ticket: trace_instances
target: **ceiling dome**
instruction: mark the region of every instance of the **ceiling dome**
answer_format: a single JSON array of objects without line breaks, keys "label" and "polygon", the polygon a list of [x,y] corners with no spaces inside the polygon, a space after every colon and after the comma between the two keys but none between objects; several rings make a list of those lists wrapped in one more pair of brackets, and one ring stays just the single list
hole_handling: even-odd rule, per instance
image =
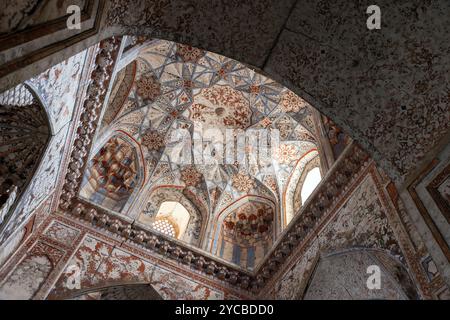
[{"label": "ceiling dome", "polygon": [[[172,42],[160,40],[150,40],[141,45],[135,60],[118,72],[94,149],[99,150],[117,134],[123,135],[135,142],[136,156],[129,171],[146,178],[132,185],[126,205],[108,203],[108,208],[113,209],[123,215],[142,221],[151,221],[141,216],[158,210],[148,210],[153,191],[163,187],[167,195],[173,189],[171,200],[190,201],[199,215],[198,220],[207,223],[196,243],[205,249],[214,250],[208,239],[215,239],[213,233],[223,231],[226,239],[237,239],[240,235],[252,238],[263,238],[272,243],[284,224],[283,216],[286,210],[293,210],[293,205],[283,204],[287,193],[295,192],[297,179],[308,162],[318,157],[316,131],[313,118],[313,109],[308,103],[286,88],[240,63],[220,55]],[[258,205],[247,206],[245,210],[256,209],[245,214],[236,210],[219,219],[219,215],[247,196],[268,201],[274,205],[269,209],[257,209]],[[86,192],[81,195],[100,205],[103,198],[90,189]],[[84,180],[96,185],[94,176],[87,170]],[[114,168],[104,168],[109,164],[102,162],[103,171],[110,172]],[[224,223],[225,229],[213,225]],[[127,163],[119,163],[121,169]],[[238,217],[246,215],[244,221]]]}]

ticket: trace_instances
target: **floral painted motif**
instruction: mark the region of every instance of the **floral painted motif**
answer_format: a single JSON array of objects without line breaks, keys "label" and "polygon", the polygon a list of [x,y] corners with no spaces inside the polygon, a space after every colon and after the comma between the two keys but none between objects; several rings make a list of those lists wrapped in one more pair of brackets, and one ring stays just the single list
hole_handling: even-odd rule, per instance
[{"label": "floral painted motif", "polygon": [[235,241],[249,240],[252,241],[257,238],[266,237],[266,233],[271,231],[271,226],[274,216],[273,209],[269,206],[265,204],[254,202],[256,203],[250,202],[250,203],[241,207],[236,211],[228,215],[224,220],[224,231],[231,237],[236,237]]},{"label": "floral painted motif", "polygon": [[[140,212],[134,212],[135,203],[146,203],[158,187],[171,188],[174,194],[181,195],[193,204],[184,207],[191,213],[201,213],[198,217],[214,216],[244,195],[262,197],[275,203],[275,211],[279,206],[280,194],[296,163],[290,159],[297,159],[313,148],[317,140],[312,137],[316,131],[313,125],[305,125],[309,106],[296,96],[281,85],[238,62],[216,54],[162,40],[149,40],[140,50],[136,60],[136,74],[125,103],[114,120],[105,129],[126,132],[141,145],[144,166],[137,168],[149,178],[142,192],[134,192],[121,214],[139,219],[142,215],[148,219],[143,222],[149,224],[158,210],[157,205]],[[210,227],[201,225],[206,221],[198,218],[200,224],[187,228],[186,235],[192,230],[193,237],[184,237],[179,240],[195,245],[199,244],[198,235]],[[208,152],[218,161],[221,155],[244,154],[243,159],[228,159],[213,164],[195,161]],[[293,144],[283,151],[280,164],[271,153],[282,143]],[[234,151],[230,144],[220,148],[221,133],[223,138],[234,138]],[[255,146],[260,141],[269,148],[261,150]],[[291,110],[288,115],[281,107],[287,100],[289,104],[286,110]],[[178,162],[178,155],[189,161]],[[252,137],[253,129],[262,130]],[[281,141],[276,143],[278,130]],[[182,201],[173,196],[170,201]],[[210,129],[218,129],[212,135]],[[273,177],[265,182],[266,176]],[[198,129],[204,130],[199,136]],[[280,168],[282,173],[274,172]]]},{"label": "floral painted motif", "polygon": [[154,76],[150,75],[144,75],[136,82],[138,96],[139,95],[144,99],[152,101],[155,101],[157,97],[161,94],[161,86],[159,82]]},{"label": "floral painted motif", "polygon": [[232,179],[233,186],[239,191],[245,193],[249,193],[250,190],[254,188],[254,183],[252,179],[249,175],[243,173],[239,173],[235,175],[234,175]]},{"label": "floral painted motif", "polygon": [[[275,176],[275,181],[271,181],[272,188],[266,184],[256,185],[257,180],[263,182],[265,176],[258,176],[266,162],[258,161],[262,154],[254,147],[248,133],[243,149],[248,166],[242,167],[236,158],[228,163],[219,162],[214,167],[203,164],[195,164],[195,168],[201,175],[199,180],[194,172],[176,163],[174,154],[185,156],[189,152],[187,159],[196,160],[198,154],[194,146],[197,140],[197,129],[203,130],[203,151],[209,152],[218,160],[222,151],[215,147],[220,143],[221,135],[216,133],[206,138],[206,130],[217,128],[225,139],[228,133],[235,138],[235,149],[240,148],[240,143],[246,130],[267,128],[267,132],[276,133],[277,128],[282,141],[301,140],[296,143],[298,157],[310,150],[317,140],[313,139],[314,126],[306,126],[307,110],[310,106],[306,104],[300,112],[287,114],[280,105],[289,102],[289,110],[297,108],[304,102],[281,85],[238,62],[220,55],[172,42],[160,40],[151,40],[143,46],[136,60],[136,79],[123,107],[110,128],[130,133],[141,145],[150,186],[178,184],[182,186],[195,187],[199,197],[205,198],[204,205],[213,214],[229,204],[245,191],[251,190],[252,194],[276,198],[276,185],[283,186],[281,179],[286,180],[291,172],[293,161],[282,167],[286,177],[270,172],[266,173]],[[248,178],[237,184],[241,191],[233,187],[232,176],[240,171]],[[174,131],[180,129],[187,134],[172,140]],[[155,94],[146,99],[141,91],[146,91],[156,89]],[[159,168],[165,161],[169,168],[162,173]],[[272,170],[274,163],[269,159],[268,170]],[[265,153],[264,159],[272,158]],[[247,179],[252,182],[245,186]],[[300,126],[304,126],[305,130],[299,130]],[[224,152],[232,148],[224,147]],[[140,198],[147,195],[135,195]]]},{"label": "floral painted motif", "polygon": [[276,152],[276,157],[279,162],[283,164],[288,164],[297,159],[298,155],[297,154],[297,149],[294,145],[290,144],[281,144],[279,148]]},{"label": "floral painted motif", "polygon": [[133,85],[135,79],[137,62],[132,62],[128,66],[117,73],[110,95],[107,108],[102,120],[102,127],[109,124],[113,121],[123,108],[125,102],[127,101],[128,95]]},{"label": "floral painted motif", "polygon": [[190,166],[181,171],[181,177],[182,181],[187,185],[185,186],[198,186],[201,180],[201,175],[194,167]]},{"label": "floral painted motif", "polygon": [[156,131],[154,130],[149,129],[143,134],[142,139],[142,144],[150,150],[155,150],[155,151],[159,150],[164,147],[164,139],[162,135]]},{"label": "floral painted motif", "polygon": [[164,299],[171,300],[185,299],[186,300],[212,300],[223,299],[223,293],[217,291],[196,282],[163,269],[156,269],[152,279],[151,285],[153,286]]},{"label": "floral painted motif", "polygon": [[58,299],[70,297],[76,292],[68,287],[70,276],[74,273],[70,271],[73,266],[78,266],[81,271],[80,276],[81,288],[86,289],[102,286],[106,287],[112,283],[116,283],[119,281],[131,283],[140,282],[150,283],[155,290],[165,299],[219,299],[223,297],[223,293],[192,280],[165,269],[161,266],[157,266],[147,260],[118,248],[114,248],[106,243],[90,236],[88,236],[77,251],[71,261],[67,264],[66,269],[61,275],[54,288],[49,295],[49,299]]},{"label": "floral painted motif", "polygon": [[204,114],[205,116],[204,110],[208,108],[206,106],[202,104],[196,103],[197,104],[193,104],[190,110],[191,110],[191,118],[192,120],[205,121],[205,119]]},{"label": "floral painted motif", "polygon": [[294,124],[292,122],[291,118],[287,116],[282,116],[281,118],[276,121],[275,127],[279,130],[280,138],[284,140],[287,140],[291,134],[293,129]]},{"label": "floral painted motif", "polygon": [[260,123],[263,127],[267,127],[271,125],[272,123],[273,122],[269,119],[271,118],[265,117]]},{"label": "floral painted motif", "polygon": [[268,186],[276,195],[277,193],[277,185],[276,178],[273,176],[267,176],[264,180],[264,184]]},{"label": "floral painted motif", "polygon": [[146,115],[142,112],[135,112],[125,116],[121,119],[121,123],[128,124],[140,124],[143,120],[145,116]]}]

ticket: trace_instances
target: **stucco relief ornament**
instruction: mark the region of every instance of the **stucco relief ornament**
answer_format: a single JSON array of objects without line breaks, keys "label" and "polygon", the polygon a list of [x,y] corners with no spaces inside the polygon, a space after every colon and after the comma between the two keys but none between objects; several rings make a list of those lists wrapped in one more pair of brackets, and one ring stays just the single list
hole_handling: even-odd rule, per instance
[{"label": "stucco relief ornament", "polygon": [[190,166],[191,167],[184,168],[181,172],[181,179],[186,185],[187,186],[198,186],[201,180],[201,175],[194,167]]},{"label": "stucco relief ornament", "polygon": [[143,75],[137,82],[136,84],[137,88],[137,94],[143,98],[144,99],[152,101],[155,101],[157,97],[161,94],[161,86],[157,79],[154,76],[150,75]]},{"label": "stucco relief ornament", "polygon": [[281,108],[284,112],[298,112],[302,109],[307,107],[307,103],[293,92],[289,90],[288,90],[283,93],[280,104]]},{"label": "stucco relief ornament", "polygon": [[142,137],[142,145],[143,145],[148,148],[147,149],[151,151],[152,150],[156,151],[159,150],[164,147],[164,139],[162,135],[156,131],[155,130],[147,129],[147,130]]},{"label": "stucco relief ornament", "polygon": [[224,126],[245,129],[250,125],[252,112],[248,105],[248,103],[245,99],[242,93],[229,86],[223,86],[219,85],[202,90],[202,95],[211,105],[204,110],[203,113],[208,113],[221,121]]},{"label": "stucco relief ornament", "polygon": [[239,191],[244,193],[248,193],[254,187],[254,183],[251,177],[248,175],[244,173],[237,173],[239,174],[234,175],[232,179],[232,183],[234,188]]}]

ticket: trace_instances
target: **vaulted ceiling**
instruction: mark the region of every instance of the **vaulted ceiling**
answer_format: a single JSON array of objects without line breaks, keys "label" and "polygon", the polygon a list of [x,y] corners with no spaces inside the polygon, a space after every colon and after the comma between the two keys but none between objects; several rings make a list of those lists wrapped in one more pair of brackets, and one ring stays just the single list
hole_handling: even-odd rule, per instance
[{"label": "vaulted ceiling", "polygon": [[[271,240],[287,222],[285,216],[293,216],[293,196],[299,179],[307,164],[318,157],[318,145],[312,107],[306,102],[288,89],[234,60],[192,47],[162,40],[152,40],[141,44],[138,57],[117,73],[100,131],[96,138],[89,168],[85,174],[85,182],[81,192],[82,196],[98,204],[132,218],[137,218],[142,214],[154,214],[157,209],[149,210],[149,203],[159,202],[151,197],[155,190],[165,189],[165,200],[190,202],[197,210],[203,224],[208,224],[202,229],[213,239],[214,224],[220,224],[224,218],[234,212],[231,207],[245,205],[240,202],[249,197],[254,201],[271,202],[272,208]],[[104,147],[113,144],[117,150],[117,140],[136,150],[137,158],[121,163],[119,159],[109,160],[115,149],[108,152]],[[108,193],[129,191],[130,185],[119,186],[120,182],[125,182],[124,175],[139,176],[130,193],[126,205],[110,203],[110,199],[119,197]],[[111,184],[111,188],[99,191],[92,187],[107,181]],[[237,157],[227,158],[228,150],[237,152]],[[267,146],[267,150],[260,150],[259,145]],[[130,167],[121,171],[124,164]],[[206,239],[202,247],[208,247]],[[102,181],[85,183],[96,179]]]}]

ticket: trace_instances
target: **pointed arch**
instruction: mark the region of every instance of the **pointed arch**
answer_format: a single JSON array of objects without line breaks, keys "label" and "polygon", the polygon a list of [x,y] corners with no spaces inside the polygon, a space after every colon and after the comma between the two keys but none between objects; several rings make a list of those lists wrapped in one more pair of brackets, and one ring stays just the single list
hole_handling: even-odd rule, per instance
[{"label": "pointed arch", "polygon": [[189,223],[190,218],[190,214],[188,210],[179,202],[175,201],[165,201],[160,204],[158,212],[155,217],[156,220],[152,223],[152,228],[157,230],[172,237],[179,239],[184,236]]},{"label": "pointed arch", "polygon": [[317,149],[312,149],[301,157],[297,162],[288,179],[288,182],[283,193],[283,201],[282,227],[285,228],[300,209],[302,204],[300,196],[300,192],[307,174],[309,171],[315,167],[320,167],[320,158]]},{"label": "pointed arch", "polygon": [[302,185],[301,184],[300,194],[301,204],[303,205],[305,202],[307,200],[318,184],[320,182],[321,178],[320,168],[318,166],[314,166],[313,168],[307,171],[305,171],[305,178]]},{"label": "pointed arch", "polygon": [[277,208],[273,200],[262,196],[254,195],[247,195],[238,199],[222,210],[217,216],[211,226],[209,239],[206,249],[221,258],[246,268],[251,269],[255,268],[269,250],[275,240],[276,234],[275,218]]},{"label": "pointed arch", "polygon": [[[188,243],[196,246],[200,246],[203,240],[208,219],[207,210],[199,206],[198,202],[194,201],[187,195],[183,186],[169,185],[162,185],[150,190],[145,206],[137,218],[139,222],[151,227],[155,221],[162,217],[168,218],[169,223],[179,224],[176,219],[169,214],[163,214],[159,215],[163,202],[173,202],[178,203],[185,208],[189,215],[189,219],[185,227],[180,228],[177,238]],[[183,228],[185,231],[181,232]]]},{"label": "pointed arch", "polygon": [[80,196],[96,204],[106,208],[126,215],[129,208],[143,186],[146,178],[142,151],[136,141],[130,136],[124,132],[120,131],[115,131],[98,140],[100,141],[93,150],[91,160],[85,171],[82,181],[80,192]]},{"label": "pointed arch", "polygon": [[[396,299],[404,300],[411,299],[418,299],[418,293],[413,281],[405,265],[401,262],[388,251],[380,249],[358,248],[350,248],[326,253],[319,254],[315,261],[315,264],[311,270],[304,283],[300,286],[301,290],[297,295],[297,298],[306,300],[315,299],[327,299],[331,300],[340,299],[358,299],[381,299],[385,300]],[[367,281],[371,273],[368,273],[369,267],[379,273],[380,280],[382,284],[378,290],[369,289],[367,285]]]}]

